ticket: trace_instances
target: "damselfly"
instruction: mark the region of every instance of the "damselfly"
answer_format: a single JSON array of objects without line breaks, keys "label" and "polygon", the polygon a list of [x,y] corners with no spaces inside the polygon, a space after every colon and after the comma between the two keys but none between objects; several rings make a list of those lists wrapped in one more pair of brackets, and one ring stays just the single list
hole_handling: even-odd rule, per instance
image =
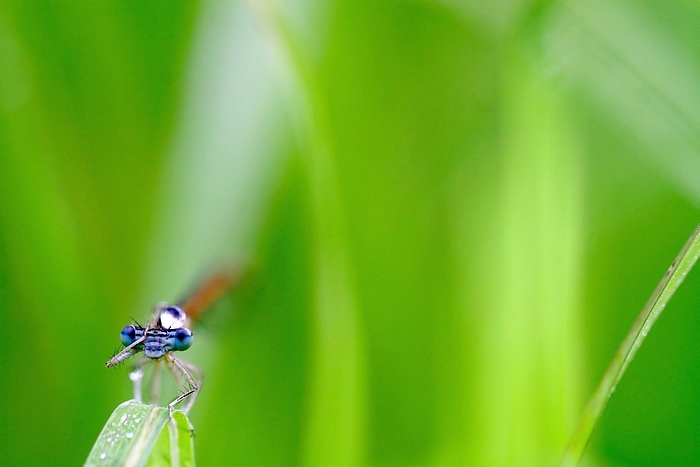
[{"label": "damselfly", "polygon": [[152,404],[158,404],[160,397],[160,372],[162,363],[170,371],[181,389],[181,393],[166,405],[171,412],[177,404],[184,401],[181,411],[188,413],[194,403],[202,384],[203,374],[195,365],[174,356],[174,352],[187,350],[193,343],[193,334],[189,328],[211,304],[230,288],[233,276],[227,272],[218,272],[205,281],[190,297],[179,305],[171,305],[163,301],[155,305],[153,318],[144,326],[137,324],[125,326],[121,332],[121,342],[125,347],[105,363],[108,368],[116,365],[131,357],[143,352],[143,357],[137,361],[129,375],[133,385],[134,399],[142,401],[142,382],[144,373],[143,369],[146,364],[155,362],[150,388],[150,400]]}]

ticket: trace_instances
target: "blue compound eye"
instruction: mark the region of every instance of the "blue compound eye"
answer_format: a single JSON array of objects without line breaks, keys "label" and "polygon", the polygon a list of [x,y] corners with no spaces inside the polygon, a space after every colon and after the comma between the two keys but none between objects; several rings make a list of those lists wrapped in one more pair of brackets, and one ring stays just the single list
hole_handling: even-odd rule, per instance
[{"label": "blue compound eye", "polygon": [[193,339],[193,335],[191,331],[187,328],[181,327],[176,330],[173,338],[173,342],[172,346],[173,350],[178,351],[182,351],[186,350],[191,346]]},{"label": "blue compound eye", "polygon": [[126,325],[122,330],[120,335],[122,344],[125,346],[132,344],[136,339],[136,330],[135,326],[131,325]]}]

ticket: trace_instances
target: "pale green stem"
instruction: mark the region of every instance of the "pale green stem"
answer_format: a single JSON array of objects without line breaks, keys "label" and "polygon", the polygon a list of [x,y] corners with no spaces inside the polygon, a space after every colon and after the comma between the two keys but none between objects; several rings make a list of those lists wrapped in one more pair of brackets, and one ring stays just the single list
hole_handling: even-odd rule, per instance
[{"label": "pale green stem", "polygon": [[578,427],[572,438],[561,462],[561,466],[574,466],[579,464],[596,426],[609,399],[623,375],[626,369],[662,311],[694,265],[700,255],[700,226],[698,226],[690,237],[657,286],[624,340],[614,357],[603,378],[588,403]]}]

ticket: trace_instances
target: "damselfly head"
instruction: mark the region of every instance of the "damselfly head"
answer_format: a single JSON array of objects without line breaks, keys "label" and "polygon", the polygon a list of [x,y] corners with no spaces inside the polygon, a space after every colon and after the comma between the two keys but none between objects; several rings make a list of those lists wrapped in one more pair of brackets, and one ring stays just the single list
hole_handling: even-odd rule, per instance
[{"label": "damselfly head", "polygon": [[179,307],[162,302],[156,305],[154,319],[145,327],[138,325],[127,325],[121,330],[120,339],[125,348],[114,356],[106,363],[107,367],[111,367],[140,352],[150,359],[159,360],[169,352],[176,351],[183,351],[189,349],[193,341],[193,334],[188,328],[184,326],[187,319],[184,311]]}]

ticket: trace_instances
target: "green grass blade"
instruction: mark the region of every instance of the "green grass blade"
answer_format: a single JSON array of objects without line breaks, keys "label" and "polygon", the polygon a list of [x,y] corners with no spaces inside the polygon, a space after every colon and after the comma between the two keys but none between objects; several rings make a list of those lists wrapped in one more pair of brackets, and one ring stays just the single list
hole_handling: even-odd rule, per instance
[{"label": "green grass blade", "polygon": [[194,452],[194,442],[193,429],[184,413],[180,411],[176,411],[166,425],[167,429],[162,430],[158,438],[148,459],[147,467],[165,466],[182,467],[195,465]]},{"label": "green grass blade", "polygon": [[596,426],[609,399],[628,366],[656,320],[698,259],[700,255],[700,225],[692,234],[675,259],[654,291],[616,353],[603,378],[588,403],[578,427],[571,440],[562,460],[562,466],[574,466],[579,464]]},{"label": "green grass blade", "polygon": [[138,466],[160,466],[164,465],[195,466],[194,451],[191,423],[182,411],[175,411],[171,420],[167,408],[153,406],[130,400],[117,407],[104,427],[92,449],[85,464],[87,466],[115,466],[119,465]]}]

